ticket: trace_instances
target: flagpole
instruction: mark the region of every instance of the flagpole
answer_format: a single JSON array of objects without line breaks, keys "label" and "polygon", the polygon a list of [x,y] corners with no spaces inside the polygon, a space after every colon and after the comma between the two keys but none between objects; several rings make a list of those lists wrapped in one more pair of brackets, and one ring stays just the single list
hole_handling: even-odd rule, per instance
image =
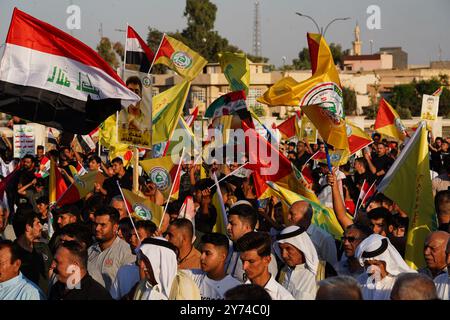
[{"label": "flagpole", "polygon": [[312,158],[313,160],[313,157],[317,155],[320,151],[319,149],[318,151],[317,151],[309,158],[307,160],[303,166],[302,167],[301,171],[303,171],[304,168],[308,163]]},{"label": "flagpole", "polygon": [[138,168],[139,164],[139,152],[137,147],[135,145],[133,148],[133,192],[137,193],[139,190],[139,172]]},{"label": "flagpole", "polygon": [[166,35],[166,33],[163,33],[163,35],[157,50],[155,54],[154,55],[153,59],[148,72],[148,75],[150,75],[150,73],[156,59],[156,57],[161,47],[163,41]]},{"label": "flagpole", "polygon": [[216,173],[214,171],[213,173],[213,178],[215,182],[216,188],[217,189],[216,191],[218,194],[219,200],[221,207],[222,212],[221,219],[223,219],[223,225],[226,229],[226,227],[228,223],[226,215],[226,211],[224,203],[219,184],[219,182],[217,179]]},{"label": "flagpole", "polygon": [[128,29],[129,25],[127,21],[127,26],[125,34],[125,45],[124,56],[123,63],[122,76],[122,80],[126,80],[124,79],[125,77],[126,61],[127,44],[128,38]]},{"label": "flagpole", "polygon": [[[178,167],[176,173],[174,180],[172,184],[170,192],[164,209],[163,215],[162,217],[166,214],[167,208],[170,201],[170,198],[172,194],[174,187],[176,183],[175,183],[180,171],[182,162],[183,160],[185,149],[183,146],[182,153]],[[163,217],[160,222],[158,230],[159,229],[162,227]]]},{"label": "flagpole", "polygon": [[139,242],[141,242],[141,240],[139,236],[136,228],[134,223],[130,212],[127,203],[127,201],[120,186],[120,185],[119,181],[116,181],[120,192],[123,199],[124,203],[125,206],[133,227],[133,229],[134,229]]},{"label": "flagpole", "polygon": [[[248,164],[248,161],[245,162],[245,163],[230,173],[226,175],[226,176],[222,178],[218,181],[216,182],[218,183],[222,181],[228,177],[232,175],[243,167],[247,164]],[[210,190],[211,190],[211,188],[215,186],[215,184],[207,188]]]},{"label": "flagpole", "polygon": [[361,198],[361,194],[363,191],[364,184],[366,183],[366,179],[365,178],[361,187],[360,194],[359,194],[355,208],[355,211],[354,216],[356,216],[356,213],[359,207],[358,204],[359,206],[360,199],[362,200]]},{"label": "flagpole", "polygon": [[330,173],[332,173],[332,167],[330,158],[329,153],[328,146],[326,142],[324,143],[326,155],[328,168]]}]

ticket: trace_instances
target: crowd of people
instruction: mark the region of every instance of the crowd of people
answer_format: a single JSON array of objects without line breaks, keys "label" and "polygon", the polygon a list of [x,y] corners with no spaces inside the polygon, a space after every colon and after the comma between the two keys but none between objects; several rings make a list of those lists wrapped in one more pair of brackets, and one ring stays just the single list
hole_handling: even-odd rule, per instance
[{"label": "crowd of people", "polygon": [[[447,140],[437,137],[429,147],[433,193],[439,231],[430,232],[424,244],[425,269],[413,270],[404,261],[409,218],[393,201],[380,193],[373,194],[363,205],[358,205],[358,199],[364,180],[370,185],[381,180],[401,152],[399,143],[385,140],[377,132],[373,136],[374,143],[363,150],[360,157],[352,157],[348,163],[330,172],[328,165],[312,159],[312,154],[325,148],[323,141],[313,145],[303,141],[282,143],[280,149],[300,171],[309,168],[312,173],[311,189],[315,192],[323,206],[332,208],[344,232],[341,240],[314,224],[314,211],[310,203],[299,200],[286,209],[275,195],[267,201],[257,199],[254,182],[249,170],[237,171],[238,163],[204,166],[208,177],[200,179],[200,166],[187,162],[181,165],[179,198],[169,203],[161,225],[130,215],[117,184],[130,191],[133,187],[133,169],[125,167],[121,157],[106,162],[95,153],[75,152],[71,146],[62,146],[46,152],[42,146],[38,146],[36,155],[27,155],[20,159],[13,159],[11,146],[4,136],[1,152],[2,179],[4,195],[0,204],[0,299],[100,300],[235,299],[284,300],[342,299],[393,300],[415,299],[420,300],[449,299],[450,229],[450,158]],[[88,171],[100,171],[104,176],[104,182],[96,184],[88,195],[76,202],[58,207],[49,203],[49,177],[42,174],[44,158],[55,160],[68,186],[78,174],[70,169],[81,165]],[[164,205],[166,201],[154,182],[144,172],[139,178],[139,194],[160,205]],[[212,232],[221,211],[211,201],[215,192],[221,192],[227,212],[227,234]],[[186,196],[192,196],[196,214],[191,220],[179,214]],[[211,172],[223,179],[218,190],[214,186]]]}]

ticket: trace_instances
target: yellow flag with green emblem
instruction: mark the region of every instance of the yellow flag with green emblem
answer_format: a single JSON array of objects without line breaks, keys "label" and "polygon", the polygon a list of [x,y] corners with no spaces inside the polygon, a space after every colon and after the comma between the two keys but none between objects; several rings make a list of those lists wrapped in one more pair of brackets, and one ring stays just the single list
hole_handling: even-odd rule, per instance
[{"label": "yellow flag with green emblem", "polygon": [[249,88],[250,80],[250,72],[249,61],[244,53],[223,52],[218,54],[221,67],[222,71],[229,83],[232,91],[237,91],[244,90],[247,97]]},{"label": "yellow flag with green emblem", "polygon": [[152,116],[153,120],[152,129],[152,144],[156,144],[170,140],[173,132],[177,125],[185,103],[190,87],[190,82],[186,80],[153,97],[153,103]]},{"label": "yellow flag with green emblem", "polygon": [[405,255],[405,261],[411,268],[418,269],[426,266],[423,253],[425,237],[432,231],[436,229],[437,223],[431,181],[429,163],[429,153],[427,135],[426,122],[422,121],[419,127],[416,131],[392,166],[378,186],[377,189],[392,200],[404,211],[409,215],[409,222]]},{"label": "yellow flag with green emblem", "polygon": [[341,239],[343,234],[343,230],[337,219],[335,214],[333,210],[329,208],[323,206],[316,202],[302,196],[285,188],[281,187],[275,183],[267,181],[267,185],[268,185],[275,196],[279,198],[283,201],[289,206],[298,201],[305,201],[312,205],[313,212],[312,223],[324,230],[330,234],[336,239]]}]

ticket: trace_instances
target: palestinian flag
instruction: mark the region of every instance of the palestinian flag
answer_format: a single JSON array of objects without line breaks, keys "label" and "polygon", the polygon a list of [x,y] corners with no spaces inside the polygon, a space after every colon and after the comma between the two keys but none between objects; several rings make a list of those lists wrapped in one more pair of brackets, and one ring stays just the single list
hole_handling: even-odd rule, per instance
[{"label": "palestinian flag", "polygon": [[[147,175],[156,186],[159,191],[163,194],[166,199],[172,198],[173,199],[178,199],[178,195],[180,184],[180,173],[177,174],[178,168],[179,166],[175,164],[172,160],[172,156],[165,156],[160,158],[148,159],[141,161],[140,160],[140,164]],[[172,194],[170,192],[173,186]]]},{"label": "palestinian flag", "polygon": [[95,182],[96,183],[102,184],[105,179],[104,175],[98,171],[91,171],[81,176],[74,176],[75,182],[71,184],[65,193],[61,197],[57,198],[57,205],[62,206],[68,204],[72,204],[84,198],[89,192],[93,191]]},{"label": "palestinian flag", "polygon": [[223,115],[229,115],[243,109],[247,110],[245,90],[235,91],[221,96],[213,102],[211,104],[207,109],[205,113],[205,117],[212,118],[219,117]]},{"label": "palestinian flag", "polygon": [[137,195],[131,191],[127,189],[121,188],[121,190],[126,202],[128,212],[135,218],[139,220],[150,220],[154,222],[158,226],[163,216],[163,208],[146,198],[141,197]]},{"label": "palestinian flag", "polygon": [[139,72],[148,73],[151,63],[154,58],[154,54],[148,46],[132,27],[128,26],[127,30],[127,34],[125,50],[126,51],[125,62],[127,64],[140,65]]},{"label": "palestinian flag", "polygon": [[117,74],[96,52],[86,45],[68,34],[15,8],[8,33],[3,57],[0,63],[0,111],[61,130],[79,134],[87,134],[94,129],[109,116],[120,109],[122,104],[127,106],[140,100],[139,96],[128,89]]}]

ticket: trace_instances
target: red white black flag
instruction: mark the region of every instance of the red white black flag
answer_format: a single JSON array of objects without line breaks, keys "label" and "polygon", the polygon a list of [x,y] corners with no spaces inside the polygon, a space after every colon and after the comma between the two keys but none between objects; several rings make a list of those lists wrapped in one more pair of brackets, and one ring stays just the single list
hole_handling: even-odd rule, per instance
[{"label": "red white black flag", "polygon": [[112,68],[93,50],[83,43],[66,33],[15,8],[8,33],[3,57],[0,63],[0,111],[21,117],[28,120],[73,133],[88,134],[109,116],[124,106],[137,102],[140,98],[134,92],[130,91]]},{"label": "red white black flag", "polygon": [[139,72],[148,73],[149,69],[154,57],[154,54],[148,46],[132,27],[128,26],[127,30],[127,34],[125,50],[126,52],[125,63],[130,64],[139,65]]}]

